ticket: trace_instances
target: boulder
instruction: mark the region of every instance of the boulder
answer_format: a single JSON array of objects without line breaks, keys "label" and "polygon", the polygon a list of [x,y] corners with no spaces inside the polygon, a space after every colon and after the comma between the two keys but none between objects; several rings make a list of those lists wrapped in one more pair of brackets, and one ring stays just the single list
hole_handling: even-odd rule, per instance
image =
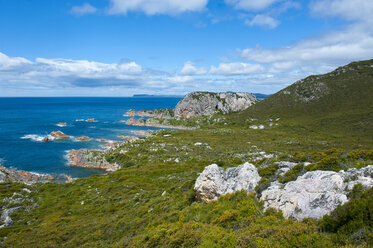
[{"label": "boulder", "polygon": [[294,218],[298,220],[305,218],[313,218],[317,219],[332,212],[337,206],[348,202],[348,194],[347,190],[351,190],[355,184],[361,183],[365,188],[369,188],[373,186],[373,164],[359,170],[355,169],[350,169],[346,171],[335,172],[331,171],[316,171],[308,172],[302,176],[300,176],[294,181],[289,182],[284,185],[278,182],[273,182],[270,187],[262,192],[261,200],[264,200],[264,208],[274,208],[282,211],[285,218]]},{"label": "boulder", "polygon": [[90,137],[86,136],[82,136],[78,137],[75,137],[75,140],[80,141],[89,141],[92,139]]},{"label": "boulder", "polygon": [[87,119],[86,122],[96,122],[98,121],[94,119],[96,118],[89,118],[91,119]]},{"label": "boulder", "polygon": [[131,118],[127,120],[126,123],[128,125],[141,126],[145,126],[145,120],[142,118],[139,119]]},{"label": "boulder", "polygon": [[54,131],[50,133],[50,137],[51,136],[57,139],[68,139],[71,137],[67,135],[60,131]]},{"label": "boulder", "polygon": [[123,116],[127,117],[131,117],[135,116],[135,110],[131,109],[130,110],[126,112]]},{"label": "boulder", "polygon": [[233,193],[240,190],[245,190],[248,192],[254,192],[255,188],[260,180],[261,178],[258,173],[256,168],[253,164],[245,163],[237,167],[232,168],[224,169],[215,164],[207,166],[197,179],[194,188],[196,192],[197,199],[207,202],[217,200],[220,195],[224,195],[228,193]]},{"label": "boulder", "polygon": [[62,127],[68,126],[67,125],[67,123],[65,122],[59,122],[57,125],[57,126]]},{"label": "boulder", "polygon": [[209,115],[213,114],[220,111],[225,114],[231,112],[241,111],[258,102],[257,98],[252,94],[242,92],[236,93],[221,93],[199,92],[193,92],[186,95],[176,106],[174,112],[175,118],[189,118],[198,116]]}]

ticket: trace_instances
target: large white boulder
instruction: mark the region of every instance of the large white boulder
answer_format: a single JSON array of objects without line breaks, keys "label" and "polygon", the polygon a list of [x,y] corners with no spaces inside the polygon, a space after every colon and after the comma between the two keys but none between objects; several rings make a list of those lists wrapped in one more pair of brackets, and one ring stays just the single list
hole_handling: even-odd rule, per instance
[{"label": "large white boulder", "polygon": [[316,171],[308,172],[302,176],[298,177],[296,181],[289,182],[284,185],[277,182],[272,183],[270,187],[262,192],[261,200],[264,200],[264,208],[273,208],[281,210],[285,218],[293,218],[300,220],[306,217],[314,218],[318,219],[334,210],[339,205],[346,203],[348,200],[347,196],[348,192],[347,190],[351,190],[356,184],[361,183],[365,188],[369,188],[373,186],[373,181],[372,177],[373,171],[373,164],[359,170],[355,169],[350,169],[346,171],[335,172],[331,171]]},{"label": "large white boulder", "polygon": [[233,193],[240,190],[245,190],[248,192],[253,192],[261,178],[258,173],[256,168],[253,164],[245,163],[237,167],[232,168],[224,169],[215,164],[207,166],[197,179],[194,187],[198,199],[208,202],[213,200],[217,200],[220,195],[224,195],[228,193]]}]

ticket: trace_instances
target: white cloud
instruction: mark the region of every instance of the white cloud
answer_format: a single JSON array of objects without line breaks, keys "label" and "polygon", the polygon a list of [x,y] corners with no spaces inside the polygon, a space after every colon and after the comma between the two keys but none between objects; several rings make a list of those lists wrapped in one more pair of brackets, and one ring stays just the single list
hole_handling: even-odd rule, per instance
[{"label": "white cloud", "polygon": [[188,61],[189,62],[185,62],[183,67],[181,71],[181,74],[186,75],[200,75],[208,73],[206,68],[197,68],[192,62]]},{"label": "white cloud", "polygon": [[276,2],[280,1],[278,0],[225,0],[226,3],[234,6],[235,8],[249,11],[254,10],[262,10],[268,8],[268,7]]},{"label": "white cloud", "polygon": [[220,63],[218,67],[212,66],[211,67],[209,72],[210,74],[225,75],[241,75],[254,74],[258,74],[264,72],[264,67],[261,65],[257,64],[253,64],[234,62],[236,63]]},{"label": "white cloud", "polygon": [[246,25],[253,26],[259,26],[268,28],[272,29],[277,27],[280,23],[279,21],[267,15],[259,14],[258,14],[251,20],[246,20],[245,23]]},{"label": "white cloud", "polygon": [[0,71],[3,70],[8,70],[13,69],[20,66],[25,65],[33,63],[32,62],[24,58],[18,57],[10,57],[0,52]]},{"label": "white cloud", "polygon": [[371,0],[318,0],[311,3],[310,6],[312,12],[317,15],[322,15],[328,17],[340,17],[347,20],[354,21],[361,21],[366,22],[368,21],[373,22],[373,1]]},{"label": "white cloud", "polygon": [[241,53],[242,58],[251,61],[268,64],[273,67],[273,71],[293,69],[310,66],[317,71],[316,68],[329,68],[342,65],[352,61],[370,59],[373,57],[373,32],[372,28],[368,28],[363,25],[351,25],[343,30],[330,32],[321,36],[302,40],[292,46],[275,49],[268,49],[254,48],[244,49]]},{"label": "white cloud", "polygon": [[109,14],[125,14],[131,11],[143,12],[148,15],[163,14],[177,14],[190,11],[202,11],[206,6],[209,0],[156,0],[158,1],[152,0],[111,0],[111,6],[109,9]]},{"label": "white cloud", "polygon": [[69,11],[73,14],[79,16],[87,14],[92,14],[97,12],[98,10],[98,9],[88,3],[85,3],[81,6],[73,6],[71,10]]}]

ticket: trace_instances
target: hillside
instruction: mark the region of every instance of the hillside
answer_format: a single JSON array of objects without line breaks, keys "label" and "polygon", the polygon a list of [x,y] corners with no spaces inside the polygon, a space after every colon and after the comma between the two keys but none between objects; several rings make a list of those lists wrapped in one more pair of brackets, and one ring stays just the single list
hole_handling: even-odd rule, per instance
[{"label": "hillside", "polygon": [[[341,170],[358,172],[373,164],[372,106],[373,60],[348,65],[328,74],[309,77],[296,83],[241,112],[176,120],[180,124],[200,127],[192,130],[163,130],[150,137],[121,143],[117,148],[101,153],[109,163],[115,163],[122,168],[112,173],[82,178],[66,184],[51,183],[27,185],[9,182],[0,184],[0,199],[2,211],[10,218],[2,218],[0,230],[0,247],[369,247],[373,245],[372,233],[373,221],[371,212],[373,200],[373,190],[364,190],[362,185],[353,183],[357,178],[362,182],[366,178],[358,178],[356,172],[347,177]],[[266,207],[260,197],[271,192],[287,195],[311,183],[303,183],[306,175],[327,174],[339,179],[340,189],[329,188],[343,194],[343,204],[319,220],[307,218],[301,221],[291,218],[285,219],[283,212]],[[219,171],[247,163],[251,163],[250,169],[257,171],[261,179],[250,194],[244,191],[231,192],[208,203],[199,200],[195,187],[198,178],[209,165],[215,164]],[[296,216],[300,220],[303,216],[295,206]],[[314,193],[312,186],[305,198]],[[296,186],[290,191],[286,183]],[[233,177],[237,173],[224,173]],[[270,188],[272,182],[279,187]],[[288,201],[275,201],[287,205]],[[326,178],[320,184],[331,181]],[[257,127],[263,124],[263,129]]]},{"label": "hillside", "polygon": [[326,135],[348,136],[352,138],[357,138],[365,140],[368,137],[373,137],[373,60],[354,62],[338,68],[332,72],[326,74],[310,76],[304,79],[300,80],[271,96],[243,111],[239,113],[230,115],[227,120],[241,126],[247,124],[250,119],[258,120],[259,123],[268,124],[268,119],[273,119],[280,118],[282,123],[293,127],[294,128],[298,127],[306,131],[322,133]]}]

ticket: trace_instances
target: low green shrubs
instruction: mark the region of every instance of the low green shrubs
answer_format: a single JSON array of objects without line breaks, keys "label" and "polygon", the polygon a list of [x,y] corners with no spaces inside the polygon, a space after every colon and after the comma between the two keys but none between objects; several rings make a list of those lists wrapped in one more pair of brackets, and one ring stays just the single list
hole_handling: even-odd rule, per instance
[{"label": "low green shrubs", "polygon": [[290,181],[296,180],[298,176],[300,176],[305,173],[305,169],[303,164],[298,164],[293,167],[293,168],[286,172],[283,176],[279,178],[279,182],[284,183],[286,183]]},{"label": "low green shrubs", "polygon": [[363,192],[361,185],[356,185],[351,195],[352,199],[344,205],[339,206],[329,215],[324,216],[320,221],[320,227],[322,231],[331,233],[332,240],[339,245],[345,245],[350,243],[351,241],[355,244],[365,243],[369,246],[373,246],[373,237],[372,233],[373,227],[373,188],[370,189]]}]

